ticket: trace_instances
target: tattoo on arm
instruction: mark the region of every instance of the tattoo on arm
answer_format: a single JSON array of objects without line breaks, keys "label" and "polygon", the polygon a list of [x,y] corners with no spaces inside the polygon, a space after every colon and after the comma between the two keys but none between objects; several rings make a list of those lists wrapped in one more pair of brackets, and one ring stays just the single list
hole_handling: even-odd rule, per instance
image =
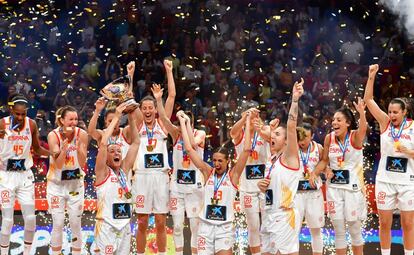
[{"label": "tattoo on arm", "polygon": [[291,107],[291,108],[289,112],[288,119],[293,121],[297,121],[298,111],[298,107],[297,102],[293,101]]}]

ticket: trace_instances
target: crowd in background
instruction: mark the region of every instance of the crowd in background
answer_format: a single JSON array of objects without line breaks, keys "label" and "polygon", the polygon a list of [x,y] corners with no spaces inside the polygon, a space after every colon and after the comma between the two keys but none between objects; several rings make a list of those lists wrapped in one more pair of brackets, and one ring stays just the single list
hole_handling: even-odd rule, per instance
[{"label": "crowd in background", "polygon": [[[137,100],[150,93],[150,86],[154,83],[166,84],[162,59],[172,59],[177,92],[175,109],[191,110],[197,118],[196,125],[207,132],[206,148],[217,147],[229,139],[229,129],[240,117],[241,112],[252,107],[258,107],[264,124],[276,117],[285,122],[289,104],[288,99],[293,82],[303,77],[306,96],[300,101],[303,120],[311,123],[315,130],[315,140],[321,142],[330,128],[331,119],[335,110],[345,104],[352,108],[351,102],[363,95],[369,64],[379,63],[381,68],[375,92],[383,109],[391,98],[399,96],[411,97],[414,92],[414,67],[413,63],[414,47],[396,26],[395,18],[373,1],[324,1],[320,0],[252,1],[211,0],[205,1],[176,0],[142,1],[121,0],[103,1],[41,1],[36,6],[29,2],[5,8],[5,15],[0,16],[1,55],[0,60],[0,116],[7,115],[7,99],[10,94],[23,93],[29,100],[29,117],[36,119],[43,141],[54,126],[55,109],[68,104],[78,109],[81,127],[86,128],[94,110],[94,104],[99,95],[99,90],[112,80],[126,73],[126,64],[133,59],[137,65],[134,81],[134,92]],[[369,159],[378,158],[378,128],[370,117],[371,129],[365,152]]]}]

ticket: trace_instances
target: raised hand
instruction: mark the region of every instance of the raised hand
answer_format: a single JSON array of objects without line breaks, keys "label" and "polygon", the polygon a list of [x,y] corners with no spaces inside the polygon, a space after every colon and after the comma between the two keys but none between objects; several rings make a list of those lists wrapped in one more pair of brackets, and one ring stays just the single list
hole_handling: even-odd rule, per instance
[{"label": "raised hand", "polygon": [[96,111],[101,112],[103,110],[107,103],[107,101],[104,97],[100,97],[100,99],[99,97],[95,103],[95,107]]},{"label": "raised hand", "polygon": [[117,116],[119,118],[121,117],[124,111],[129,104],[128,102],[124,102],[122,103],[116,107],[115,116]]},{"label": "raised hand", "polygon": [[152,88],[151,89],[152,92],[154,97],[156,100],[161,99],[163,95],[163,89],[164,91],[163,87],[162,89],[160,84],[153,84]]},{"label": "raised hand", "polygon": [[163,62],[165,68],[167,72],[172,72],[173,68],[173,65],[171,60],[169,60],[165,59]]},{"label": "raised hand", "polygon": [[358,97],[358,103],[353,102],[353,104],[355,108],[358,112],[360,114],[364,114],[366,105],[362,98],[360,97]]},{"label": "raised hand", "polygon": [[270,125],[270,129],[273,130],[274,130],[279,126],[280,122],[281,121],[277,118],[276,118],[272,120],[271,120],[269,124]]},{"label": "raised hand", "polygon": [[132,61],[128,63],[127,67],[127,71],[128,75],[132,78],[134,74],[135,68],[135,61]]},{"label": "raised hand", "polygon": [[292,100],[295,101],[299,100],[299,98],[303,95],[304,91],[303,87],[304,81],[302,77],[300,82],[298,82],[296,81],[293,87],[292,94]]},{"label": "raised hand", "polygon": [[375,77],[375,76],[379,69],[379,65],[377,64],[373,64],[375,65],[370,65],[369,68],[369,77]]}]

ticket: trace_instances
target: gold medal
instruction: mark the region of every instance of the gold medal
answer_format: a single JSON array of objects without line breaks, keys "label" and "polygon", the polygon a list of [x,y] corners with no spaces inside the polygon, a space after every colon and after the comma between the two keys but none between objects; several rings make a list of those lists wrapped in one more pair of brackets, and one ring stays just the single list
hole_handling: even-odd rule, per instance
[{"label": "gold medal", "polygon": [[152,152],[154,148],[153,145],[148,145],[146,146],[147,150],[147,151]]},{"label": "gold medal", "polygon": [[310,175],[309,172],[305,172],[304,175],[305,180],[309,180]]},{"label": "gold medal", "polygon": [[126,200],[127,199],[133,198],[132,197],[132,193],[128,191],[128,192],[125,193]]},{"label": "gold medal", "polygon": [[218,203],[218,199],[215,199],[213,196],[211,199],[211,204],[213,205],[217,205]]},{"label": "gold medal", "polygon": [[337,159],[338,167],[341,168],[343,167],[343,158],[342,157],[338,157]]},{"label": "gold medal", "polygon": [[399,151],[400,145],[400,141],[398,140],[394,140],[394,147],[395,151]]},{"label": "gold medal", "polygon": [[190,166],[190,160],[183,160],[182,163],[183,168],[189,168]]},{"label": "gold medal", "polygon": [[255,150],[254,149],[251,153],[251,155],[253,159],[254,160],[258,160],[259,156],[257,151]]}]

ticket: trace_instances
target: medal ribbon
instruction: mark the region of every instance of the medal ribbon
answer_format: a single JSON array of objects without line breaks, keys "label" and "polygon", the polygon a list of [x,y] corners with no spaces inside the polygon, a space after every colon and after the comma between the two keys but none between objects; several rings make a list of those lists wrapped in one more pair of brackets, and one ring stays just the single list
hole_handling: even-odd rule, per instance
[{"label": "medal ribbon", "polygon": [[219,189],[227,174],[227,170],[222,176],[219,181],[217,178],[217,174],[215,172],[214,177],[214,193],[213,198],[216,199],[217,199],[217,194]]},{"label": "medal ribbon", "polygon": [[281,157],[283,153],[282,153],[278,156],[277,157],[274,161],[269,169],[269,171],[266,177],[266,179],[269,179],[271,173],[275,164],[280,157]]},{"label": "medal ribbon", "polygon": [[12,114],[10,117],[10,123],[9,130],[12,131],[19,127],[20,125],[18,122],[17,124],[13,126],[14,118],[14,117]]},{"label": "medal ribbon", "polygon": [[406,124],[406,118],[404,118],[400,126],[400,128],[397,133],[396,135],[395,133],[395,129],[394,125],[391,124],[391,135],[393,139],[393,140],[397,142],[401,136],[403,130]]},{"label": "medal ribbon", "polygon": [[182,147],[183,159],[183,161],[188,161],[189,159],[189,157],[186,150],[185,151],[184,143],[183,139],[180,139],[179,142]]},{"label": "medal ribbon", "polygon": [[257,143],[258,137],[258,133],[256,132],[254,132],[253,140],[252,143],[251,150],[254,151]]},{"label": "medal ribbon", "polygon": [[[148,143],[148,145],[152,145],[153,134],[153,130],[150,131],[147,126],[148,125],[145,125],[147,137]],[[155,129],[155,126],[154,127]]]},{"label": "medal ribbon", "polygon": [[345,137],[345,140],[343,145],[339,139],[337,139],[338,143],[339,146],[342,153],[342,163],[343,163],[345,159],[345,155],[347,148],[349,144],[349,133],[347,133]]},{"label": "medal ribbon", "polygon": [[305,175],[308,171],[307,166],[309,160],[312,144],[313,143],[310,143],[307,149],[306,157],[305,155],[304,157],[303,151],[301,149],[299,150],[300,154],[301,160],[303,164],[305,172]]},{"label": "medal ribbon", "polygon": [[129,191],[127,184],[126,177],[126,176],[122,169],[119,170],[119,174],[118,176],[119,182],[121,186],[125,193],[128,193]]}]

